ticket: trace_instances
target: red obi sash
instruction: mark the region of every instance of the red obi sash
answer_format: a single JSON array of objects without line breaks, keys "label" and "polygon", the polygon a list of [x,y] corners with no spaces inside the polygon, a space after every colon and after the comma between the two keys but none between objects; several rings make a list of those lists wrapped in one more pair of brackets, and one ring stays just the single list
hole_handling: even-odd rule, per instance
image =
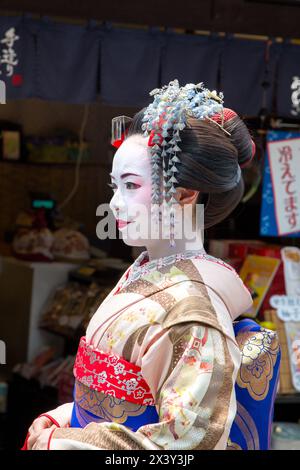
[{"label": "red obi sash", "polygon": [[107,353],[97,349],[86,343],[85,337],[81,337],[73,371],[76,379],[85,385],[92,389],[112,396],[116,398],[143,405],[155,405],[155,401],[148,385],[141,375],[141,368],[134,364],[113,353]]}]

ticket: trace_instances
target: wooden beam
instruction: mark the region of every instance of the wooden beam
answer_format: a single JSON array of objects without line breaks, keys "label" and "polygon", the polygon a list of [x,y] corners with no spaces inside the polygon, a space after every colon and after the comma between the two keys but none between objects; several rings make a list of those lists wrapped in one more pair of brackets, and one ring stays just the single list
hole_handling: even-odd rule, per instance
[{"label": "wooden beam", "polygon": [[252,34],[287,37],[299,37],[300,11],[300,2],[294,4],[289,2],[285,4],[270,0],[154,0],[150,1],[136,0],[77,0],[36,0],[0,0],[0,12],[25,12],[42,15],[81,20],[92,19],[117,23],[134,24],[180,28],[188,30],[205,30],[223,32]]}]

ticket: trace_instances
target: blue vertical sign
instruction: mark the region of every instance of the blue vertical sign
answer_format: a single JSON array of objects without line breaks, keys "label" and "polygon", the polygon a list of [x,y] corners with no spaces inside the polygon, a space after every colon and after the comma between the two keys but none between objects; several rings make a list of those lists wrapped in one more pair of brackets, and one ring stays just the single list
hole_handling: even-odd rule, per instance
[{"label": "blue vertical sign", "polygon": [[[264,164],[263,186],[262,193],[261,220],[260,218],[260,232],[261,236],[277,236],[296,237],[300,237],[300,231],[289,234],[280,235],[278,224],[278,216],[276,219],[275,201],[274,186],[273,186],[270,163],[270,158],[268,144],[271,142],[282,141],[290,139],[299,139],[299,145],[300,143],[300,132],[270,131],[267,134]],[[299,200],[297,204],[300,204]]]}]

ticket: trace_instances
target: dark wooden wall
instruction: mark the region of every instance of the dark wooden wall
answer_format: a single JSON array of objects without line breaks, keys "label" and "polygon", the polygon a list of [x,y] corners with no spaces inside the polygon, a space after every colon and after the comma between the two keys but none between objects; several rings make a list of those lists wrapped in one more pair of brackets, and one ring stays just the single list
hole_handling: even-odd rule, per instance
[{"label": "dark wooden wall", "polygon": [[0,11],[30,12],[36,14],[85,19],[92,18],[96,20],[133,24],[142,24],[156,26],[174,27],[194,30],[197,29],[213,31],[265,35],[298,37],[300,20],[300,0],[152,0],[84,0],[0,0]]}]

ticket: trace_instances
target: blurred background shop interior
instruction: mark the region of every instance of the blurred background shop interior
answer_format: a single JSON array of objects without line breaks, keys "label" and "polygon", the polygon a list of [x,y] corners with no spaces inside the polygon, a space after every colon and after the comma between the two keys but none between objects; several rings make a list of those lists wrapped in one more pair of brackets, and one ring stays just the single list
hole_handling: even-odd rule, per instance
[{"label": "blurred background shop interior", "polygon": [[109,202],[112,194],[108,184],[115,149],[111,145],[111,119],[120,115],[131,116],[150,102],[149,91],[177,78],[181,84],[202,82],[210,89],[224,92],[225,106],[232,108],[245,120],[256,144],[256,155],[250,166],[244,169],[245,193],[242,201],[225,221],[205,231],[205,249],[209,254],[223,259],[234,267],[250,290],[254,301],[253,308],[244,314],[263,327],[277,331],[281,347],[280,375],[274,409],[273,448],[300,448],[300,139],[300,1],[248,0],[159,1],[157,9],[137,0],[87,1],[70,3],[57,1],[10,0],[0,2],[0,354],[0,448],[19,449],[23,443],[27,428],[36,416],[72,399],[73,379],[72,370],[78,342],[96,309],[140,251],[124,244],[121,239],[99,239],[95,228],[100,219],[96,212],[100,204]]}]

